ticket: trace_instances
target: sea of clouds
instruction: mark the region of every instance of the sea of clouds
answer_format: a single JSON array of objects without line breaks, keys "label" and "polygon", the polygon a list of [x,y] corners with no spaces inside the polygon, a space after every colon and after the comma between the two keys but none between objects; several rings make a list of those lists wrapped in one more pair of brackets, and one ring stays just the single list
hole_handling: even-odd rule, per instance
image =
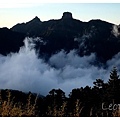
[{"label": "sea of clouds", "polygon": [[92,86],[94,81],[99,78],[105,80],[103,81],[108,81],[110,73],[110,72],[115,65],[118,69],[119,72],[120,70],[120,60],[119,62],[120,57],[120,53],[119,53],[106,63],[108,67],[105,69],[103,66],[99,67],[92,64],[91,63],[96,60],[96,56],[93,52],[90,56],[85,56],[81,57],[77,55],[75,50],[71,50],[68,54],[63,50],[53,55],[49,58],[48,62],[45,62],[42,58],[38,58],[38,56],[34,49],[33,44],[27,41],[32,41],[32,38],[26,38],[24,41],[25,45],[24,46],[20,48],[19,52],[15,53],[10,53],[9,55],[5,56],[0,55],[0,88],[3,89],[11,89],[20,90],[25,92],[29,92],[29,91],[42,94],[43,95],[47,95],[51,89],[55,89],[59,88],[63,90],[66,94],[67,95],[70,93],[73,88],[78,88],[88,86],[86,85]]}]

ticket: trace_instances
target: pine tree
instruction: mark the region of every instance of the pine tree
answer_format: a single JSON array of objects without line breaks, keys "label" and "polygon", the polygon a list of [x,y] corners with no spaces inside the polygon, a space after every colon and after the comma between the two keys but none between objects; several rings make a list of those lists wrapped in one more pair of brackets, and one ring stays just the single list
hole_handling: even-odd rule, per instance
[{"label": "pine tree", "polygon": [[120,96],[119,98],[120,94],[120,81],[119,76],[117,70],[117,69],[115,66],[112,71],[110,73],[110,78],[108,82],[108,92],[109,96],[113,103],[113,104],[119,101],[120,101]]},{"label": "pine tree", "polygon": [[110,78],[108,82],[110,84],[116,83],[114,82],[119,80],[119,75],[117,73],[117,68],[115,66],[111,72],[110,71],[111,75],[110,73]]},{"label": "pine tree", "polygon": [[103,88],[104,84],[104,81],[100,79],[96,79],[96,81],[92,83],[96,86],[95,87],[99,88]]}]

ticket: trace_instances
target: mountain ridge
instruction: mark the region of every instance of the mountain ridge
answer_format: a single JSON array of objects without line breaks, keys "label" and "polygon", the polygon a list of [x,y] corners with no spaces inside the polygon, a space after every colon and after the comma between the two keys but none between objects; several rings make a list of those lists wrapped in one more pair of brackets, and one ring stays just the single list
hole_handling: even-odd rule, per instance
[{"label": "mountain ridge", "polygon": [[37,16],[31,20],[25,23],[14,25],[9,31],[21,33],[28,37],[39,37],[43,39],[43,41],[47,44],[43,44],[38,41],[35,44],[35,49],[40,52],[39,53],[40,56],[48,56],[48,58],[53,54],[62,50],[62,49],[66,51],[67,52],[74,49],[76,50],[78,55],[82,56],[86,55],[90,55],[91,53],[95,53],[101,62],[105,62],[110,59],[116,54],[120,51],[120,35],[119,31],[120,27],[114,24],[99,19],[93,20],[93,19],[88,22],[83,22],[79,20],[73,18],[71,12],[64,12],[62,17],[59,19],[53,20],[55,19],[50,19],[50,20],[42,22]]}]

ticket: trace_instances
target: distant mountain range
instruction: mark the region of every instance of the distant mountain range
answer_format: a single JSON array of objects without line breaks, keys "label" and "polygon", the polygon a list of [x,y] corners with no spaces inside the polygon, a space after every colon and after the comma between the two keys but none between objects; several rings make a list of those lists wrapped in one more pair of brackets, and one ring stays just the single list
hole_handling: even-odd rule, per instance
[{"label": "distant mountain range", "polygon": [[25,36],[34,37],[39,37],[41,38],[43,42],[39,41],[36,41],[36,45],[35,48],[39,51],[39,55],[44,56],[50,57],[53,54],[63,49],[67,52],[71,50],[75,49],[80,56],[89,55],[92,53],[96,53],[97,58],[103,63],[110,59],[116,54],[120,51],[120,26],[118,26],[108,22],[100,20],[91,20],[88,22],[83,22],[72,17],[72,13],[68,12],[64,12],[62,18],[57,20],[51,19],[53,20],[43,21],[43,22],[37,17],[26,23],[17,24],[10,29],[4,28],[0,28],[0,53],[4,55],[5,55],[10,52],[14,52],[19,50],[20,46],[24,45],[23,44],[23,40]]}]

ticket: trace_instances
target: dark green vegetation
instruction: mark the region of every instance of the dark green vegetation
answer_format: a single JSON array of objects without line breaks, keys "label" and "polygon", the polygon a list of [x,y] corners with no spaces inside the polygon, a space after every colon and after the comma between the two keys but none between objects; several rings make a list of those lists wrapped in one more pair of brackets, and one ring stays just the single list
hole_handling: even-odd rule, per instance
[{"label": "dark green vegetation", "polygon": [[1,101],[0,110],[0,115],[3,116],[120,116],[120,110],[119,112],[120,106],[120,79],[116,68],[114,67],[110,74],[110,78],[106,84],[103,80],[99,79],[92,83],[95,85],[92,88],[88,86],[79,88],[76,88],[71,91],[68,97],[65,96],[65,92],[60,89],[52,89],[47,96],[44,97],[42,96],[31,93],[24,93],[19,91],[11,90],[1,90],[0,95],[0,103]]}]

